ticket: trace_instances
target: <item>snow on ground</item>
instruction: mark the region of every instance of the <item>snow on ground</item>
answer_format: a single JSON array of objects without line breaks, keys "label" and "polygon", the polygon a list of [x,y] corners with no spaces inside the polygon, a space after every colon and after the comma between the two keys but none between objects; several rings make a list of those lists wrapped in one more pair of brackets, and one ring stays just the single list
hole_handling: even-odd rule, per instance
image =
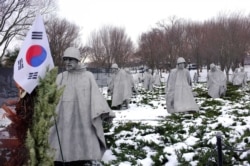
[{"label": "snow on ground", "polygon": [[[159,124],[158,122],[164,117],[171,116],[161,104],[165,102],[165,98],[158,98],[152,103],[153,107],[148,105],[129,104],[129,109],[120,111],[115,110],[116,116],[113,122],[115,126],[120,124],[118,123],[122,121],[141,122],[150,125],[154,126]],[[238,122],[236,117],[232,117],[228,112],[232,111],[236,108],[240,108],[242,106],[239,102],[233,105],[222,99],[215,99],[225,104],[217,109],[221,109],[222,113],[212,124],[208,124],[208,128],[215,129],[221,125],[226,128],[234,128],[231,134],[235,135],[230,138],[231,143],[235,141],[239,135],[238,133],[243,134],[249,128],[250,122],[250,117],[245,117],[246,125],[236,125],[234,124]],[[190,148],[200,141],[196,136],[199,132],[199,131],[194,135],[186,135],[185,141],[181,142],[165,147],[163,151],[170,155],[167,156],[168,161],[164,166],[173,166],[178,165],[176,150],[186,149]],[[137,159],[137,165],[150,166],[154,164],[150,156],[154,153],[149,147],[143,150],[148,151],[147,157],[143,159]],[[207,139],[207,142],[215,146],[216,144],[216,135],[221,132],[215,130],[204,134],[204,140]],[[201,116],[190,122],[186,121],[184,125],[184,130],[188,130],[190,126],[196,125],[201,127],[205,117]],[[199,162],[193,160],[194,156],[199,154],[192,152],[184,153],[182,157],[191,165],[195,166]],[[194,87],[198,87],[201,86],[206,87],[207,70],[204,68],[200,74],[199,81],[205,83],[205,85],[195,84]],[[104,154],[103,161],[108,164],[110,161],[115,160],[115,156],[112,153],[110,149]],[[150,135],[150,139],[148,136],[144,137],[144,141],[149,139],[157,144],[161,144],[159,137],[156,133]],[[118,165],[121,166],[127,166],[134,165],[129,162],[123,162]],[[168,74],[163,72],[162,76],[162,80],[165,82],[167,79]],[[125,139],[120,139],[119,143],[123,142],[127,144],[131,144]],[[247,154],[247,152],[242,153],[241,157],[245,157],[250,154],[249,150]],[[190,72],[192,79],[196,70],[191,70]],[[245,166],[249,165],[250,161],[245,161],[247,162],[243,162]],[[243,113],[249,111],[243,109],[238,112]],[[201,101],[200,104],[198,98],[197,103],[201,106]],[[134,78],[137,79],[138,75],[134,75]],[[233,72],[230,72],[230,79]],[[131,134],[132,133],[127,133],[123,135]],[[244,143],[241,147],[245,147]],[[237,147],[240,148],[240,145]]]}]

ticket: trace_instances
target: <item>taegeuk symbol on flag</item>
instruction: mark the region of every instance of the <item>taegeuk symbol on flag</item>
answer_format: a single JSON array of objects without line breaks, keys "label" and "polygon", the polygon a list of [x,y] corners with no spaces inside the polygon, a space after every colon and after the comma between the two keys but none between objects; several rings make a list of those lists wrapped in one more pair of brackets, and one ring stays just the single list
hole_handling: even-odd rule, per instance
[{"label": "taegeuk symbol on flag", "polygon": [[48,41],[44,25],[42,18],[40,14],[38,14],[31,28],[28,32],[26,37],[21,48],[14,65],[14,79],[18,85],[22,87],[24,90],[30,94],[38,84],[39,82],[39,77],[44,78],[47,68],[51,69],[54,68],[54,63],[52,58]]}]

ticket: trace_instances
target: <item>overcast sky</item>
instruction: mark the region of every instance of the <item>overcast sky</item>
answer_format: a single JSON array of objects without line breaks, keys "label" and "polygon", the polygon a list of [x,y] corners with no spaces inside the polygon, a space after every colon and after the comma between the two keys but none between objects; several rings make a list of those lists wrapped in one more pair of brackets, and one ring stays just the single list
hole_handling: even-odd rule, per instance
[{"label": "overcast sky", "polygon": [[105,25],[111,25],[125,28],[127,34],[135,43],[140,34],[147,31],[156,26],[156,23],[163,20],[167,21],[170,16],[177,16],[177,18],[182,18],[186,20],[197,21],[203,21],[218,16],[219,13],[228,13],[239,12],[247,16],[250,12],[250,0],[59,0],[59,15],[65,17],[69,20],[74,22],[82,28],[82,36],[84,44],[93,30],[98,30]]}]

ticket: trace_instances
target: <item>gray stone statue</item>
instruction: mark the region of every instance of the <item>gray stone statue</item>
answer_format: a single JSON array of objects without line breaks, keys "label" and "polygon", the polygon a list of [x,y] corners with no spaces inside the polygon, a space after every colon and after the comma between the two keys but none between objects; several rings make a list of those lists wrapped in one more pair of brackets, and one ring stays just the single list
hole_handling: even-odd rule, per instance
[{"label": "gray stone statue", "polygon": [[[73,47],[69,47],[64,51],[63,60],[65,64],[66,70],[58,75],[56,82],[59,87],[65,86],[65,88],[56,109],[56,118],[58,133],[57,133],[55,124],[51,129],[50,132],[49,140],[51,147],[55,149],[55,165],[59,164],[63,162],[71,164],[78,162],[82,165],[87,162],[93,162],[100,161],[106,149],[106,145],[102,123],[105,119],[113,120],[114,115],[100,91],[98,86],[92,73],[88,71],[82,66],[80,64],[80,54],[79,50]],[[61,148],[62,154],[60,151]]]},{"label": "gray stone statue", "polygon": [[108,91],[111,96],[112,100],[111,107],[114,109],[119,109],[117,110],[123,109],[127,109],[128,107],[129,101],[132,96],[132,89],[134,85],[132,75],[128,74],[124,69],[120,69],[117,64],[112,64],[111,69],[112,67],[113,73],[111,77],[111,80],[108,86]]},{"label": "gray stone statue", "polygon": [[152,91],[153,89],[153,81],[152,70],[150,69],[146,69],[146,72],[144,74],[142,80],[143,78],[143,88],[147,91]]},{"label": "gray stone statue", "polygon": [[225,95],[226,94],[227,86],[227,82],[226,75],[213,63],[211,64],[210,65],[210,71],[208,73],[207,77],[207,81],[208,95],[213,98],[219,98]]},{"label": "gray stone statue", "polygon": [[194,83],[198,83],[199,77],[197,73],[198,72],[195,72],[193,77],[193,81]]},{"label": "gray stone statue", "polygon": [[177,60],[177,68],[171,70],[168,77],[166,84],[165,93],[166,91],[166,99],[167,111],[170,113],[184,112],[191,111],[197,111],[200,109],[195,101],[192,91],[192,86],[191,88],[192,83],[191,78],[189,71],[185,68],[185,59],[181,57],[180,56]]},{"label": "gray stone statue", "polygon": [[241,68],[236,68],[234,73],[233,74],[232,81],[233,85],[244,87],[247,85],[247,72],[245,72],[243,67],[239,67]]},{"label": "gray stone statue", "polygon": [[159,71],[156,71],[153,77],[153,85],[157,86],[161,86],[161,77]]}]

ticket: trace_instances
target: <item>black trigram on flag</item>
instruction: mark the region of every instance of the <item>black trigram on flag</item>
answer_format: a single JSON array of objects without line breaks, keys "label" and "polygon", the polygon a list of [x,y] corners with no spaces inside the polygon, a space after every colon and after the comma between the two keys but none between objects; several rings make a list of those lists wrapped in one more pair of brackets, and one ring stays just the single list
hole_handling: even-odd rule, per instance
[{"label": "black trigram on flag", "polygon": [[18,70],[20,70],[24,67],[23,63],[23,59],[21,58],[22,59],[18,60]]},{"label": "black trigram on flag", "polygon": [[32,73],[29,73],[28,79],[37,79],[38,77],[38,72],[33,72],[35,73],[30,72]]},{"label": "black trigram on flag", "polygon": [[42,40],[42,38],[43,32],[39,32],[33,31],[32,34],[32,39],[38,40]]}]

